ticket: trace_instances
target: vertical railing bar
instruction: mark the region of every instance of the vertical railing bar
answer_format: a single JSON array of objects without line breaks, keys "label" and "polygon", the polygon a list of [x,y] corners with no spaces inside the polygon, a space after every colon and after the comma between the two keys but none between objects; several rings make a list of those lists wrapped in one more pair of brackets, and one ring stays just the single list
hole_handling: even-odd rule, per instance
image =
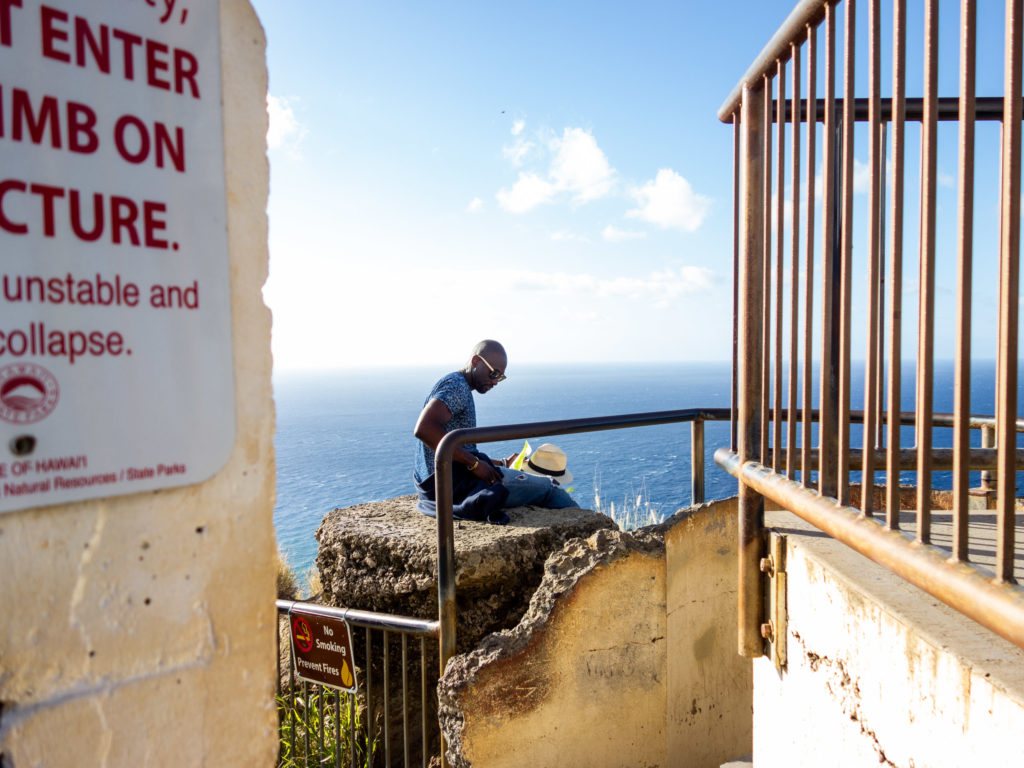
[{"label": "vertical railing bar", "polygon": [[[988,494],[995,489],[996,472],[989,470],[982,470],[980,474],[981,487],[986,493],[986,507],[988,503]],[[990,426],[983,426],[981,429],[981,438],[980,447],[985,448],[995,448],[995,428]]]},{"label": "vertical railing bar", "polygon": [[853,184],[854,132],[856,121],[854,106],[855,90],[856,0],[846,0],[844,23],[844,67],[843,71],[844,95],[843,105],[842,238],[839,321],[840,348],[839,371],[839,404],[837,498],[841,505],[848,506],[850,498],[849,477],[851,359],[851,314],[853,267]]},{"label": "vertical railing bar", "polygon": [[429,751],[427,704],[427,682],[426,669],[427,659],[425,638],[420,637],[421,671],[420,693],[421,699],[421,740],[422,768],[428,768]]},{"label": "vertical railing bar", "polygon": [[404,766],[408,767],[410,763],[409,746],[409,729],[408,714],[409,710],[407,686],[407,675],[408,663],[407,642],[408,638],[407,633],[402,632],[401,637],[402,641],[401,645],[402,651],[402,692],[403,714],[403,724]]},{"label": "vertical railing bar", "polygon": [[832,428],[835,417],[832,398],[833,351],[832,346],[833,310],[833,242],[835,235],[835,167],[836,163],[834,135],[836,128],[835,99],[835,9],[830,3],[825,10],[825,124],[823,150],[822,269],[822,327],[820,365],[818,444],[819,450],[818,484],[820,495],[834,496],[836,476],[831,470],[835,461],[836,435]]},{"label": "vertical railing bar", "polygon": [[865,381],[863,439],[863,459],[861,481],[861,513],[867,517],[873,517],[875,476],[875,453],[878,386],[878,293],[880,207],[884,204],[879,197],[879,163],[881,67],[880,15],[879,0],[869,0],[869,163],[871,171],[871,184],[869,190],[868,306],[867,359]]},{"label": "vertical railing bar", "polygon": [[879,255],[877,264],[878,268],[877,290],[878,301],[876,341],[878,366],[875,405],[876,423],[875,447],[883,448],[885,435],[884,424],[886,368],[885,363],[886,313],[885,309],[886,263],[886,218],[887,198],[886,175],[887,123],[880,121],[878,142],[879,154],[877,177],[879,206],[878,245]]},{"label": "vertical railing bar", "polygon": [[770,408],[771,341],[772,275],[772,235],[771,204],[773,185],[772,146],[773,117],[771,109],[773,96],[773,79],[766,75],[763,79],[764,85],[764,140],[763,153],[764,175],[764,191],[762,208],[763,226],[763,292],[762,319],[761,398],[760,418],[762,423],[760,455],[767,461],[769,453],[770,421],[771,417]]},{"label": "vertical railing bar", "polygon": [[738,354],[739,300],[738,296],[739,284],[736,277],[739,273],[739,264],[740,234],[739,223],[741,214],[740,209],[740,144],[741,136],[740,115],[738,111],[732,116],[733,130],[733,279],[733,324],[732,355],[731,395],[730,446],[733,451],[738,451],[737,434],[738,406],[737,394],[738,380]]},{"label": "vertical railing bar", "polygon": [[890,262],[889,369],[886,456],[887,475],[886,527],[896,531],[900,526],[900,472],[899,455],[901,443],[901,350],[904,163],[906,46],[906,0],[894,0],[893,37],[893,90],[891,111],[892,117],[892,195],[890,232],[891,249]]},{"label": "vertical railing bar", "polygon": [[1022,0],[1007,0],[1006,7],[1004,111],[1002,127],[999,319],[997,386],[997,469],[1000,479],[997,497],[997,553],[996,576],[999,581],[1014,583],[1015,499],[1016,484],[1015,463],[1017,437],[1015,429],[1017,408],[1019,267],[1020,228],[1021,116]]},{"label": "vertical railing bar", "polygon": [[[296,738],[298,730],[298,716],[297,709],[295,705],[295,678],[294,673],[295,665],[294,650],[289,639],[289,683],[288,681],[289,691],[288,699],[289,705],[286,715],[291,722],[292,731],[291,742],[293,749],[296,747]],[[290,625],[287,631],[291,632]]]},{"label": "vertical railing bar", "polygon": [[317,686],[317,691],[316,695],[318,718],[318,744],[317,763],[321,762],[325,749],[325,713],[324,696],[325,690],[323,686]]},{"label": "vertical railing bar", "polygon": [[[350,768],[355,768],[356,760],[357,741],[358,737],[356,726],[356,712],[355,705],[356,693],[351,693],[346,697],[348,698],[349,718],[349,759]],[[370,765],[370,746],[367,744],[367,765]]]},{"label": "vertical railing bar", "polygon": [[304,728],[304,763],[308,768],[310,753],[310,736],[308,724],[309,724],[311,702],[309,694],[309,683],[303,679],[302,684],[302,699],[306,714],[306,725]]},{"label": "vertical railing bar", "polygon": [[691,507],[705,502],[705,475],[704,419],[694,419],[691,423]]},{"label": "vertical railing bar", "polygon": [[790,47],[790,59],[792,63],[791,130],[792,137],[791,178],[791,257],[790,280],[792,285],[790,314],[789,387],[787,411],[787,446],[786,477],[795,479],[797,416],[797,391],[799,355],[799,285],[800,227],[800,130],[802,117],[800,95],[800,48],[794,42]]},{"label": "vertical railing bar", "polygon": [[383,716],[385,764],[390,768],[391,764],[390,739],[390,681],[389,640],[390,632],[387,630],[383,630]]},{"label": "vertical railing bar", "polygon": [[[738,392],[738,451],[741,461],[761,460],[762,396],[764,296],[764,192],[765,158],[763,135],[767,131],[764,98],[767,89],[763,80],[760,88],[744,85],[741,105],[743,125],[740,256],[738,278],[740,285],[739,300],[740,342]],[[737,613],[738,621],[738,650],[741,655],[753,658],[761,655],[763,647],[760,629],[763,602],[759,567],[762,551],[764,498],[741,480],[739,487],[738,535],[739,540]]]},{"label": "vertical railing bar", "polygon": [[807,65],[808,114],[806,123],[807,129],[807,178],[805,202],[806,227],[805,248],[805,276],[804,341],[803,404],[801,418],[801,477],[804,487],[812,487],[810,464],[810,453],[812,445],[812,415],[813,305],[815,193],[817,117],[816,82],[817,26],[807,25]]},{"label": "vertical railing bar", "polygon": [[774,360],[772,464],[773,471],[779,472],[782,464],[782,397],[783,383],[782,378],[784,298],[784,232],[785,140],[786,136],[785,105],[786,95],[785,60],[777,60],[778,94],[775,119],[778,126],[776,145],[777,178],[775,199],[776,205],[776,226],[775,241],[776,245],[775,274],[776,289],[775,296],[775,343]]},{"label": "vertical railing bar", "polygon": [[373,685],[371,643],[372,637],[370,628],[366,627],[365,631],[366,643],[366,708],[367,714],[366,729],[366,744],[367,754],[371,753],[373,743],[375,742],[375,734],[373,704],[372,696],[373,694]]},{"label": "vertical railing bar", "polygon": [[341,768],[342,752],[343,754],[341,732],[341,692],[335,689],[335,708],[334,713],[335,735],[335,768]]},{"label": "vertical railing bar", "polygon": [[938,0],[925,0],[924,81],[921,160],[921,212],[920,227],[918,360],[916,381],[917,513],[917,540],[925,544],[930,543],[931,479],[932,463],[933,361],[935,290],[935,206],[937,149],[936,116],[938,73]]},{"label": "vertical railing bar", "polygon": [[960,84],[959,186],[958,211],[959,223],[957,341],[954,393],[953,542],[953,558],[962,561],[969,560],[969,514],[968,507],[970,430],[968,424],[970,409],[971,341],[974,178],[976,10],[975,0],[962,0],[961,23]]}]

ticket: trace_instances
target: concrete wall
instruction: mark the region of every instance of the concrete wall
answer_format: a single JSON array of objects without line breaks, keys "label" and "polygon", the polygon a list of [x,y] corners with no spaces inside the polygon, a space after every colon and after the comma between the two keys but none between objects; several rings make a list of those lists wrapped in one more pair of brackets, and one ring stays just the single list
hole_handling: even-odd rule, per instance
[{"label": "concrete wall", "polygon": [[735,629],[736,574],[735,557],[735,501],[725,501],[680,513],[665,526],[636,535],[600,532],[586,542],[578,540],[547,560],[545,577],[526,616],[515,630],[490,637],[476,651],[452,660],[441,683],[442,723],[457,766],[557,765],[562,766],[714,766],[750,751],[751,684],[750,663],[736,654]]},{"label": "concrete wall", "polygon": [[0,751],[6,766],[273,765],[276,752],[276,720],[273,705],[275,634],[273,410],[270,382],[270,316],[260,293],[267,274],[266,217],[267,188],[264,35],[246,0],[221,0],[223,82],[237,439],[228,464],[211,480],[194,486],[0,515]]},{"label": "concrete wall", "polygon": [[750,752],[751,739],[752,681],[750,662],[736,653],[737,558],[737,498],[733,498],[707,504],[674,520],[666,535],[668,632],[667,658],[668,692],[666,718],[667,766],[718,766],[727,760]]},{"label": "concrete wall", "polygon": [[788,630],[788,665],[780,673],[767,657],[754,661],[754,764],[760,768],[800,765],[893,766],[1024,766],[1024,653],[844,546],[820,534],[789,513],[769,513],[766,523],[787,534]]}]

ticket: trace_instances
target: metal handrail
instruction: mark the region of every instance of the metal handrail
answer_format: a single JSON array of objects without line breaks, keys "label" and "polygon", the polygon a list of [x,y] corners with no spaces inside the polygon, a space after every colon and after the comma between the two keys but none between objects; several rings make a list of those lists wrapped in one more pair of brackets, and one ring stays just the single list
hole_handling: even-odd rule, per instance
[{"label": "metal handrail", "polygon": [[440,669],[442,676],[448,660],[454,655],[456,644],[455,632],[456,622],[453,509],[452,488],[452,458],[456,448],[467,443],[479,443],[521,439],[544,435],[560,435],[686,422],[693,422],[693,439],[691,451],[698,447],[702,457],[699,470],[694,466],[699,462],[691,461],[695,484],[699,473],[700,496],[703,497],[703,421],[728,421],[731,417],[731,410],[726,408],[697,408],[690,409],[537,422],[453,430],[443,437],[435,451],[436,514],[438,533],[438,578]]},{"label": "metal handrail", "polygon": [[[692,422],[691,466],[693,503],[702,503],[704,499],[704,460],[694,461],[696,455],[704,456],[703,421],[728,421],[731,417],[731,408],[697,408],[689,409],[481,427],[454,430],[443,437],[435,452],[436,514],[438,533],[438,596],[439,608],[438,631],[441,675],[447,662],[455,653],[456,637],[453,500],[452,495],[452,458],[456,448],[467,443],[479,443],[521,439],[544,435],[551,436],[676,423]],[[972,416],[967,420],[971,429],[993,429],[996,419],[990,416]],[[934,413],[931,418],[932,425],[942,427],[955,427],[954,414]],[[978,467],[989,465],[987,452],[980,448],[971,457],[979,461]],[[916,413],[900,412],[900,424],[912,425],[916,423]],[[850,411],[850,421],[856,423],[864,423],[864,411]],[[1016,421],[1017,432],[1024,432],[1024,418]],[[778,417],[788,420],[789,410],[779,410]],[[818,421],[819,411],[811,410],[811,421]],[[770,417],[774,419],[776,412],[771,410]]]},{"label": "metal handrail", "polygon": [[739,107],[744,85],[758,81],[763,77],[775,72],[779,61],[785,61],[789,59],[791,43],[803,40],[807,34],[807,28],[820,22],[824,15],[826,5],[835,4],[838,0],[802,0],[793,10],[735,86],[718,111],[718,117],[723,122],[729,122]]},{"label": "metal handrail", "polygon": [[825,533],[879,564],[1019,647],[1024,648],[1024,589],[995,577],[986,570],[970,562],[950,557],[936,547],[924,546],[908,533],[886,527],[882,521],[864,515],[852,507],[839,505],[835,498],[821,495],[755,461],[741,462],[738,454],[723,448],[715,453],[715,462],[742,483],[791,512]]},{"label": "metal handrail", "polygon": [[287,614],[292,608],[296,608],[346,622],[353,625],[368,628],[402,632],[407,634],[437,638],[439,623],[435,620],[430,620],[368,611],[349,608],[341,608],[317,603],[280,599],[276,599],[277,614]]}]

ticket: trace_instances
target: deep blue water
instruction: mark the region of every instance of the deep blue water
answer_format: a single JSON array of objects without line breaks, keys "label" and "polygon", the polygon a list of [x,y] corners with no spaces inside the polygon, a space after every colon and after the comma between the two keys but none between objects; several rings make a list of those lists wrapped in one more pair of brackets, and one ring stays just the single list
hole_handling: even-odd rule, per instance
[{"label": "deep blue water", "polygon": [[[403,369],[275,374],[277,491],[274,521],[280,546],[292,565],[303,571],[311,565],[316,553],[315,530],[324,514],[332,509],[412,493],[413,427],[427,391],[447,369]],[[514,366],[509,379],[486,395],[475,395],[480,426],[700,407],[729,407],[731,370],[728,363],[665,363],[620,365]],[[690,424],[679,424],[561,436],[550,440],[568,453],[575,498],[583,506],[593,508],[599,491],[603,508],[635,503],[637,496],[661,519],[690,503]],[[706,496],[710,499],[734,494],[736,482],[713,464],[713,451],[728,442],[728,422],[706,424]],[[993,414],[994,366],[983,362],[975,365],[972,398],[973,413]],[[952,364],[936,365],[935,411],[952,411]],[[518,442],[480,445],[481,449],[497,458],[512,454],[522,445]],[[913,410],[913,370],[904,372],[903,410]],[[935,429],[935,445],[950,445],[952,430]],[[935,473],[934,487],[952,487],[948,473]],[[905,426],[902,439],[904,446],[913,445],[913,429]],[[855,388],[852,394],[853,409],[862,408],[863,395]],[[859,427],[852,427],[851,443],[860,446]],[[904,482],[913,482],[913,473],[905,473]]]}]

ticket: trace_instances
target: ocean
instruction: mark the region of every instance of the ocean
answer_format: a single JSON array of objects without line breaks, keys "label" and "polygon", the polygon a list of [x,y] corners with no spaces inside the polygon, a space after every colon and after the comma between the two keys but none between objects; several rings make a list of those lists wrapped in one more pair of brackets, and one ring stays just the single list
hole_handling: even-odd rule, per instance
[{"label": "ocean", "polygon": [[[415,440],[411,431],[432,383],[449,371],[442,368],[394,368],[275,374],[277,493],[274,522],[280,549],[294,568],[305,572],[316,556],[314,533],[325,513],[336,508],[413,493],[412,470]],[[491,425],[702,407],[730,407],[731,369],[729,363],[702,363],[527,365],[511,367],[509,379],[485,395],[475,395],[479,425]],[[586,508],[641,508],[644,519],[661,519],[690,504],[690,427],[689,423],[532,439],[532,446],[551,441],[567,452],[575,499]],[[736,481],[713,464],[713,451],[729,442],[729,424],[710,422],[705,425],[705,492],[707,500],[735,494]],[[994,363],[975,363],[972,379],[972,411],[981,415],[994,413]],[[935,411],[953,411],[953,363],[936,363]],[[481,444],[480,449],[495,457],[505,457],[522,447],[518,442]],[[903,410],[913,410],[913,368],[906,367],[903,376]],[[952,429],[935,429],[935,445],[951,445]],[[951,488],[950,473],[934,473],[935,488]],[[903,427],[902,445],[913,445],[913,428]],[[852,395],[853,409],[862,408],[863,394],[855,387]],[[860,447],[860,430],[856,425],[851,429],[853,446]],[[913,482],[913,473],[903,473],[902,482]]]}]

